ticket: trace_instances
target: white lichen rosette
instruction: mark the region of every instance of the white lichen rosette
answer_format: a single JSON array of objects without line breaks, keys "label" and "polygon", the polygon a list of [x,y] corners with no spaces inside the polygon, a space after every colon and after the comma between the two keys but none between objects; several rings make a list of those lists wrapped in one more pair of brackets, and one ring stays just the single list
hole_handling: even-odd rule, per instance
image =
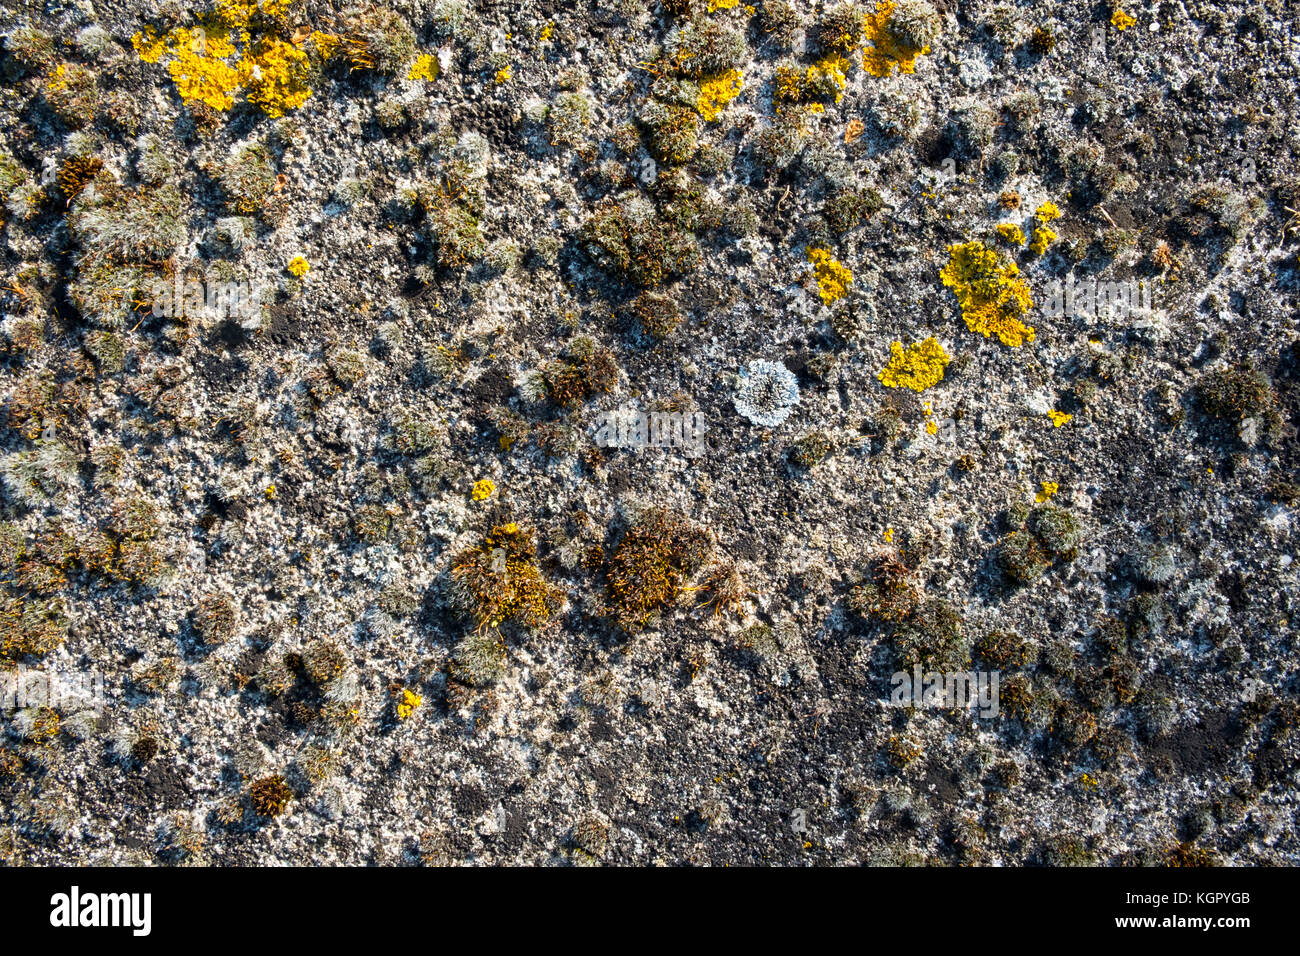
[{"label": "white lichen rosette", "polygon": [[740,371],[740,382],[734,401],[735,408],[744,417],[754,424],[770,427],[778,426],[788,418],[799,398],[799,393],[796,376],[782,364],[764,360],[754,360]]}]

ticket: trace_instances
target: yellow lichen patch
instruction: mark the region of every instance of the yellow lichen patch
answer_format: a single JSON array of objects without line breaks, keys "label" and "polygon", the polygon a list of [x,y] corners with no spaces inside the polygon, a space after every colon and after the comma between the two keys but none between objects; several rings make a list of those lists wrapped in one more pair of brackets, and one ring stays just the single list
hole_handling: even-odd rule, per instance
[{"label": "yellow lichen patch", "polygon": [[341,44],[341,38],[333,34],[316,31],[309,36],[323,60],[330,60]]},{"label": "yellow lichen patch", "polygon": [[422,697],[409,689],[403,688],[397,698],[395,709],[396,717],[402,721],[407,720],[422,703]]},{"label": "yellow lichen patch", "polygon": [[1014,223],[1003,223],[996,226],[996,232],[1003,240],[1012,245],[1019,246],[1023,246],[1026,241],[1026,237],[1020,226]]},{"label": "yellow lichen patch", "polygon": [[495,83],[499,85],[509,82],[512,78],[512,68],[508,65],[499,70],[495,75]]},{"label": "yellow lichen patch", "polygon": [[1049,200],[1040,205],[1035,212],[1035,218],[1044,225],[1053,221],[1062,215],[1061,210],[1054,203]]},{"label": "yellow lichen patch", "polygon": [[743,73],[739,70],[733,69],[700,83],[700,94],[697,100],[696,109],[706,121],[713,121],[719,116],[726,104],[736,98],[743,88]]},{"label": "yellow lichen patch", "polygon": [[239,62],[239,73],[242,85],[246,88],[249,101],[256,104],[270,117],[282,117],[289,110],[298,108],[313,92],[308,84],[309,62],[307,54],[290,44],[279,40],[262,40],[254,53]]},{"label": "yellow lichen patch", "polygon": [[240,86],[240,72],[221,59],[195,53],[187,44],[171,50],[175,57],[168,65],[168,71],[183,100],[200,102],[215,110],[223,111],[228,109],[234,104],[234,94]]},{"label": "yellow lichen patch", "polygon": [[977,241],[949,246],[949,261],[939,274],[944,285],[953,289],[969,329],[986,337],[995,336],[1005,345],[1016,347],[1034,340],[1035,330],[1023,322],[1022,317],[1033,305],[1028,286],[1019,276],[1019,271],[1015,263],[1003,262],[996,251]]},{"label": "yellow lichen patch", "polygon": [[1072,420],[1074,415],[1056,410],[1050,410],[1048,413],[1052,421],[1054,427],[1060,427]]},{"label": "yellow lichen patch", "polygon": [[1112,14],[1110,21],[1113,26],[1121,32],[1136,24],[1137,20],[1122,9],[1117,7]]},{"label": "yellow lichen patch", "polygon": [[[278,40],[272,33],[288,11],[288,0],[218,0],[212,12],[198,17],[196,27],[178,27],[160,37],[151,27],[133,37],[133,46],[142,60],[149,63],[167,62],[168,71],[185,103],[201,103],[214,110],[225,111],[234,105],[236,94],[244,89],[248,98],[270,116],[279,117],[302,104],[310,96],[308,55],[297,45]],[[310,33],[324,59],[337,48],[339,40],[327,34]]]},{"label": "yellow lichen patch", "polygon": [[488,499],[495,492],[495,483],[490,479],[481,479],[475,482],[470,496],[476,501],[482,501]]},{"label": "yellow lichen patch", "polygon": [[824,304],[830,305],[844,296],[847,292],[847,286],[853,282],[853,276],[850,270],[832,257],[826,249],[813,248],[808,250],[807,254],[814,267],[814,276],[818,284],[820,296]]},{"label": "yellow lichen patch", "polygon": [[439,74],[440,68],[438,60],[430,54],[422,54],[416,58],[409,71],[407,78],[414,80],[435,81]]},{"label": "yellow lichen patch", "polygon": [[1042,503],[1047,501],[1059,492],[1059,483],[1052,481],[1042,481],[1040,490],[1035,497],[1036,503]]},{"label": "yellow lichen patch", "polygon": [[914,73],[916,57],[930,52],[930,46],[912,47],[900,43],[889,27],[889,21],[897,5],[891,0],[880,0],[875,13],[866,15],[864,32],[869,46],[863,51],[863,68],[875,77],[889,77],[895,68],[906,74]]},{"label": "yellow lichen patch", "polygon": [[1043,255],[1052,242],[1058,238],[1058,234],[1053,230],[1045,226],[1034,228],[1029,246],[1030,252],[1037,256]]},{"label": "yellow lichen patch", "polygon": [[849,68],[849,61],[841,55],[832,53],[816,61],[808,68],[805,80],[805,87],[812,87],[829,82],[835,89],[834,100],[837,104],[842,97],[842,92],[847,84],[847,72]]},{"label": "yellow lichen patch", "polygon": [[707,10],[711,13],[721,9],[731,9],[736,8],[739,4],[739,0],[709,0]]},{"label": "yellow lichen patch", "polygon": [[289,272],[297,278],[303,277],[310,269],[310,265],[304,257],[300,256],[295,256],[289,263],[287,267]]},{"label": "yellow lichen patch", "polygon": [[904,387],[920,392],[937,384],[942,378],[950,359],[936,338],[930,337],[923,341],[906,347],[897,341],[891,344],[891,356],[889,362],[877,375],[878,380],[887,387]]},{"label": "yellow lichen patch", "polygon": [[145,30],[134,35],[131,42],[141,60],[147,63],[157,64],[166,50],[166,42],[159,37],[154,29],[150,27]]}]

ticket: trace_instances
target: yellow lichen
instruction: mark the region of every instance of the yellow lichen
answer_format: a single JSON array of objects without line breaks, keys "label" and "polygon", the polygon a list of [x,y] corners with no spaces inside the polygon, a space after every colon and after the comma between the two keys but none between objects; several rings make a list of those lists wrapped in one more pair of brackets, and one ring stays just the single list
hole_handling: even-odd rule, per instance
[{"label": "yellow lichen", "polygon": [[1005,345],[1017,347],[1034,340],[1035,330],[1023,322],[1022,317],[1033,305],[1028,286],[1019,276],[1019,271],[1015,263],[1003,262],[996,251],[977,241],[949,246],[949,261],[939,274],[944,285],[953,289],[968,328],[986,337],[995,336]]},{"label": "yellow lichen", "polygon": [[1041,489],[1036,495],[1035,499],[1037,503],[1042,503],[1047,501],[1059,492],[1059,483],[1052,481],[1043,481],[1041,484]]},{"label": "yellow lichen", "polygon": [[[165,62],[183,102],[200,103],[219,112],[231,109],[240,90],[271,117],[279,117],[301,105],[310,95],[308,55],[297,46],[278,39],[270,31],[282,29],[290,0],[217,0],[212,11],[197,18],[196,27],[178,27],[161,36],[151,27],[133,37],[131,43],[143,61],[149,63]],[[327,34],[310,33],[324,59],[338,47],[338,39]]]},{"label": "yellow lichen", "polygon": [[1052,421],[1054,427],[1060,427],[1072,420],[1074,415],[1056,410],[1050,410],[1048,414]]},{"label": "yellow lichen", "polygon": [[228,110],[234,104],[234,94],[240,84],[240,72],[221,59],[196,53],[186,44],[171,50],[175,57],[168,65],[168,71],[182,99],[187,102],[196,101],[218,111]]},{"label": "yellow lichen", "polygon": [[700,87],[700,94],[697,100],[696,109],[706,121],[713,121],[719,116],[726,104],[737,97],[743,88],[743,73],[739,70],[733,69],[701,82]]},{"label": "yellow lichen", "polygon": [[399,720],[404,721],[409,718],[412,714],[422,703],[422,697],[408,689],[403,688],[397,702],[395,709],[396,715]]},{"label": "yellow lichen", "polygon": [[499,85],[509,82],[512,78],[512,71],[511,66],[507,65],[499,70],[495,75],[495,83]]},{"label": "yellow lichen", "polygon": [[818,60],[808,67],[805,79],[805,89],[824,80],[829,81],[835,88],[834,102],[838,103],[842,97],[842,92],[847,84],[847,72],[850,64],[846,58],[838,54],[832,53]]},{"label": "yellow lichen", "polygon": [[423,54],[416,58],[408,73],[408,79],[433,82],[438,77],[440,70],[440,65],[437,59],[429,54]]},{"label": "yellow lichen", "polygon": [[1003,223],[996,226],[996,232],[1002,239],[1012,245],[1023,246],[1026,241],[1026,237],[1020,226],[1014,223]]},{"label": "yellow lichen", "polygon": [[300,256],[295,256],[289,263],[287,268],[290,273],[297,278],[303,277],[310,269],[310,265],[304,257]]},{"label": "yellow lichen", "polygon": [[282,117],[289,110],[298,108],[313,92],[308,84],[309,62],[307,54],[290,44],[274,39],[259,42],[255,52],[239,61],[240,84],[246,88],[249,101],[259,106],[270,118]]},{"label": "yellow lichen", "polygon": [[1137,21],[1122,9],[1117,7],[1112,14],[1110,21],[1113,26],[1121,32],[1135,25]]},{"label": "yellow lichen", "polygon": [[853,282],[853,276],[850,270],[832,257],[828,250],[818,248],[808,249],[807,255],[814,268],[814,276],[818,284],[820,296],[824,304],[830,305],[844,296],[847,292],[847,286]]},{"label": "yellow lichen", "polygon": [[155,64],[159,61],[166,50],[166,43],[162,38],[158,37],[156,32],[151,26],[143,31],[134,35],[131,42],[139,57],[146,63]]},{"label": "yellow lichen", "polygon": [[878,380],[887,387],[904,387],[920,392],[937,384],[942,378],[950,359],[935,337],[929,337],[923,341],[906,347],[896,340],[890,345],[891,355],[889,362],[877,375]]},{"label": "yellow lichen", "polygon": [[732,9],[738,6],[740,0],[709,0],[707,10],[711,13],[721,9]]},{"label": "yellow lichen", "polygon": [[1052,242],[1058,238],[1058,234],[1053,230],[1045,226],[1040,226],[1033,230],[1032,237],[1029,247],[1030,252],[1038,256],[1043,255]]},{"label": "yellow lichen", "polygon": [[473,500],[478,501],[486,500],[495,492],[495,483],[490,479],[479,479],[474,485],[471,494]]},{"label": "yellow lichen", "polygon": [[865,19],[865,36],[869,45],[863,52],[863,69],[877,77],[889,77],[897,66],[901,73],[914,74],[916,57],[930,52],[930,46],[912,47],[900,43],[889,27],[889,21],[897,5],[891,0],[880,0],[874,14],[868,14]]},{"label": "yellow lichen", "polygon": [[1062,215],[1061,211],[1054,203],[1049,200],[1040,205],[1035,212],[1035,218],[1044,225],[1053,221]]}]

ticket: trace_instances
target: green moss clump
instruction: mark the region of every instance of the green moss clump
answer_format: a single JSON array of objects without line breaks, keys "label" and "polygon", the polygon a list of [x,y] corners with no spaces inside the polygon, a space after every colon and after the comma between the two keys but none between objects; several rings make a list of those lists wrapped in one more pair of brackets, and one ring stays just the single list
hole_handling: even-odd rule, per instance
[{"label": "green moss clump", "polygon": [[293,794],[283,777],[278,774],[256,780],[250,787],[250,796],[253,809],[257,815],[270,818],[278,817],[284,812]]},{"label": "green moss clump", "polygon": [[697,150],[701,119],[690,106],[668,104],[652,99],[641,112],[639,120],[645,132],[647,148],[659,162],[672,166],[684,165],[693,158]]},{"label": "green moss clump", "polygon": [[466,635],[454,648],[448,671],[452,680],[467,687],[487,687],[504,676],[506,655],[504,644],[499,634],[474,632]]},{"label": "green moss clump", "polygon": [[1276,395],[1268,377],[1248,364],[1240,364],[1234,367],[1217,370],[1203,376],[1195,389],[1202,408],[1210,415],[1220,419],[1235,421],[1264,414],[1272,409],[1276,401]]},{"label": "green moss clump", "polygon": [[1079,521],[1072,513],[1063,508],[1045,503],[1034,509],[1030,514],[1027,524],[1028,530],[1035,535],[1046,551],[1055,559],[1070,561],[1077,557],[1077,548],[1082,539],[1082,533]]},{"label": "green moss clump", "polygon": [[1032,583],[1042,577],[1050,568],[1052,564],[1051,560],[1036,537],[1030,533],[1022,530],[1013,532],[1002,540],[998,550],[997,557],[998,565],[1007,576],[1022,584]]},{"label": "green moss clump", "polygon": [[607,200],[584,224],[579,235],[586,251],[602,268],[623,276],[636,285],[649,288],[661,284],[672,276],[688,274],[697,267],[701,258],[700,248],[694,237],[659,216],[651,204],[637,196],[620,205]]},{"label": "green moss clump", "polygon": [[963,668],[969,661],[969,646],[963,635],[961,613],[948,601],[937,598],[927,598],[917,605],[910,615],[897,625],[892,636],[892,642],[900,663],[910,667],[918,663],[924,667],[942,670],[955,670]]},{"label": "green moss clump", "polygon": [[683,314],[676,301],[670,296],[653,292],[644,292],[631,305],[630,311],[644,333],[657,341],[661,341],[669,336],[682,322]]},{"label": "green moss clump", "polygon": [[571,408],[581,404],[598,394],[610,392],[617,382],[618,368],[612,352],[599,346],[590,337],[582,336],[570,343],[565,355],[544,368],[543,376],[548,396],[561,407]]},{"label": "green moss clump", "polygon": [[829,436],[822,432],[813,432],[797,440],[790,448],[790,460],[797,466],[804,469],[812,469],[821,463],[833,451],[833,444]]},{"label": "green moss clump", "polygon": [[552,145],[577,146],[584,140],[587,128],[590,124],[592,107],[591,99],[583,92],[566,92],[559,94],[547,110],[546,122],[551,138]]},{"label": "green moss clump", "polygon": [[1022,584],[1028,584],[1038,580],[1058,561],[1072,561],[1077,555],[1077,549],[1082,540],[1082,531],[1078,518],[1065,509],[1045,503],[1027,512],[1024,505],[1014,506],[1007,513],[1008,524],[1014,529],[998,546],[996,560],[999,567],[1010,579]]},{"label": "green moss clump", "polygon": [[666,508],[652,508],[644,513],[628,528],[610,560],[607,573],[610,597],[609,614],[618,625],[629,632],[640,631],[655,612],[674,601],[685,588],[687,582],[707,561],[712,551],[712,543],[707,531]]},{"label": "green moss clump", "polygon": [[883,208],[884,202],[879,192],[870,188],[852,188],[838,192],[827,201],[822,210],[822,214],[828,226],[836,236],[841,236],[870,219],[873,214]]}]

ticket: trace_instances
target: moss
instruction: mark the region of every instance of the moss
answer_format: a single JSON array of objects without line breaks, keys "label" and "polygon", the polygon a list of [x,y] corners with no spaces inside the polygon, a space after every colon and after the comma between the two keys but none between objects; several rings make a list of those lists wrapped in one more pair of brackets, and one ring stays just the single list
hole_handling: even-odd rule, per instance
[{"label": "moss", "polygon": [[566,92],[558,95],[547,111],[546,122],[551,138],[552,145],[576,146],[583,141],[591,121],[591,98],[580,92]]},{"label": "moss", "polygon": [[961,613],[948,601],[937,598],[926,598],[918,604],[911,614],[897,625],[892,636],[892,644],[900,664],[910,666],[920,663],[922,667],[943,670],[955,670],[963,668],[969,660],[969,646],[963,636]]},{"label": "moss", "polygon": [[646,134],[647,147],[653,156],[662,163],[670,165],[684,165],[692,159],[698,147],[701,120],[699,114],[690,106],[670,105],[652,99],[642,111],[639,120]]},{"label": "moss", "polygon": [[977,642],[976,652],[981,660],[997,670],[1018,670],[1032,668],[1037,657],[1037,647],[1014,632],[1009,631],[995,630],[985,635]]},{"label": "moss", "polygon": [[1249,364],[1244,363],[1204,374],[1196,385],[1196,396],[1205,412],[1217,418],[1234,421],[1262,415],[1273,409],[1276,402],[1276,395],[1267,376]]},{"label": "moss", "polygon": [[1029,49],[1038,56],[1046,56],[1054,50],[1057,42],[1054,31],[1049,26],[1038,26],[1033,30],[1029,42]]},{"label": "moss", "polygon": [[237,615],[233,601],[228,595],[216,593],[207,595],[201,598],[192,613],[192,619],[195,632],[206,644],[213,645],[223,644],[235,634]]},{"label": "moss", "polygon": [[802,437],[792,444],[789,453],[791,461],[797,466],[804,469],[811,469],[822,463],[831,452],[834,446],[829,436],[822,432],[813,432]]},{"label": "moss", "polygon": [[907,619],[916,609],[921,599],[921,594],[913,584],[911,571],[895,555],[874,561],[865,580],[850,589],[847,603],[849,608],[866,619],[897,623]]},{"label": "moss", "polygon": [[271,154],[267,147],[257,142],[240,147],[227,161],[213,164],[211,168],[227,199],[228,206],[235,212],[241,214],[258,213],[277,185],[277,174]]},{"label": "moss", "polygon": [[789,45],[801,22],[800,13],[786,0],[764,0],[761,8],[759,24],[764,34],[780,45]]},{"label": "moss", "polygon": [[648,287],[659,285],[672,276],[688,274],[698,266],[702,254],[694,236],[660,217],[650,204],[638,198],[619,205],[607,200],[582,226],[580,237],[585,249],[601,267],[624,276],[637,285]]},{"label": "moss", "polygon": [[669,34],[664,47],[665,56],[672,69],[684,76],[694,79],[717,76],[739,67],[748,53],[744,35],[722,19],[696,16],[680,24]]},{"label": "moss", "polygon": [[453,601],[460,613],[470,619],[480,631],[497,628],[508,620],[529,628],[537,628],[552,616],[562,602],[562,592],[543,579],[536,563],[536,547],[532,531],[511,523],[495,526],[480,544],[462,552],[454,558],[451,571]]},{"label": "moss", "polygon": [[498,634],[473,632],[465,636],[453,649],[449,672],[452,680],[469,687],[486,687],[500,679],[505,674],[505,646]]},{"label": "moss", "polygon": [[812,32],[814,39],[821,49],[844,53],[856,47],[862,41],[865,22],[864,13],[856,3],[844,2],[836,5],[825,11]]},{"label": "moss", "polygon": [[684,316],[675,299],[670,296],[653,292],[644,292],[634,301],[630,308],[631,313],[645,334],[656,340],[661,341],[669,336],[683,321]]},{"label": "moss", "polygon": [[609,589],[609,614],[618,625],[629,632],[640,631],[656,611],[672,603],[682,592],[691,576],[703,566],[712,551],[712,544],[706,531],[675,512],[662,508],[652,508],[640,516],[626,531],[610,559],[607,574]]},{"label": "moss", "polygon": [[1032,583],[1042,577],[1051,566],[1051,559],[1035,536],[1026,531],[1015,531],[1003,539],[998,548],[997,555],[998,566],[1007,576],[1022,584]]},{"label": "moss", "polygon": [[547,365],[542,372],[547,394],[555,403],[565,408],[575,407],[600,394],[609,392],[617,382],[618,368],[612,352],[599,346],[587,337],[580,337],[570,344],[564,357]]},{"label": "moss", "polygon": [[1039,540],[1047,552],[1057,559],[1072,560],[1077,553],[1077,548],[1083,537],[1079,521],[1072,513],[1055,505],[1043,504],[1033,510],[1028,518],[1028,528]]},{"label": "moss", "polygon": [[293,795],[283,777],[277,774],[256,780],[250,787],[250,798],[254,812],[261,817],[273,818],[282,815]]},{"label": "moss", "polygon": [[860,187],[840,191],[831,197],[823,207],[822,214],[828,226],[836,236],[841,236],[867,221],[885,205],[883,199],[878,191],[872,188]]}]

